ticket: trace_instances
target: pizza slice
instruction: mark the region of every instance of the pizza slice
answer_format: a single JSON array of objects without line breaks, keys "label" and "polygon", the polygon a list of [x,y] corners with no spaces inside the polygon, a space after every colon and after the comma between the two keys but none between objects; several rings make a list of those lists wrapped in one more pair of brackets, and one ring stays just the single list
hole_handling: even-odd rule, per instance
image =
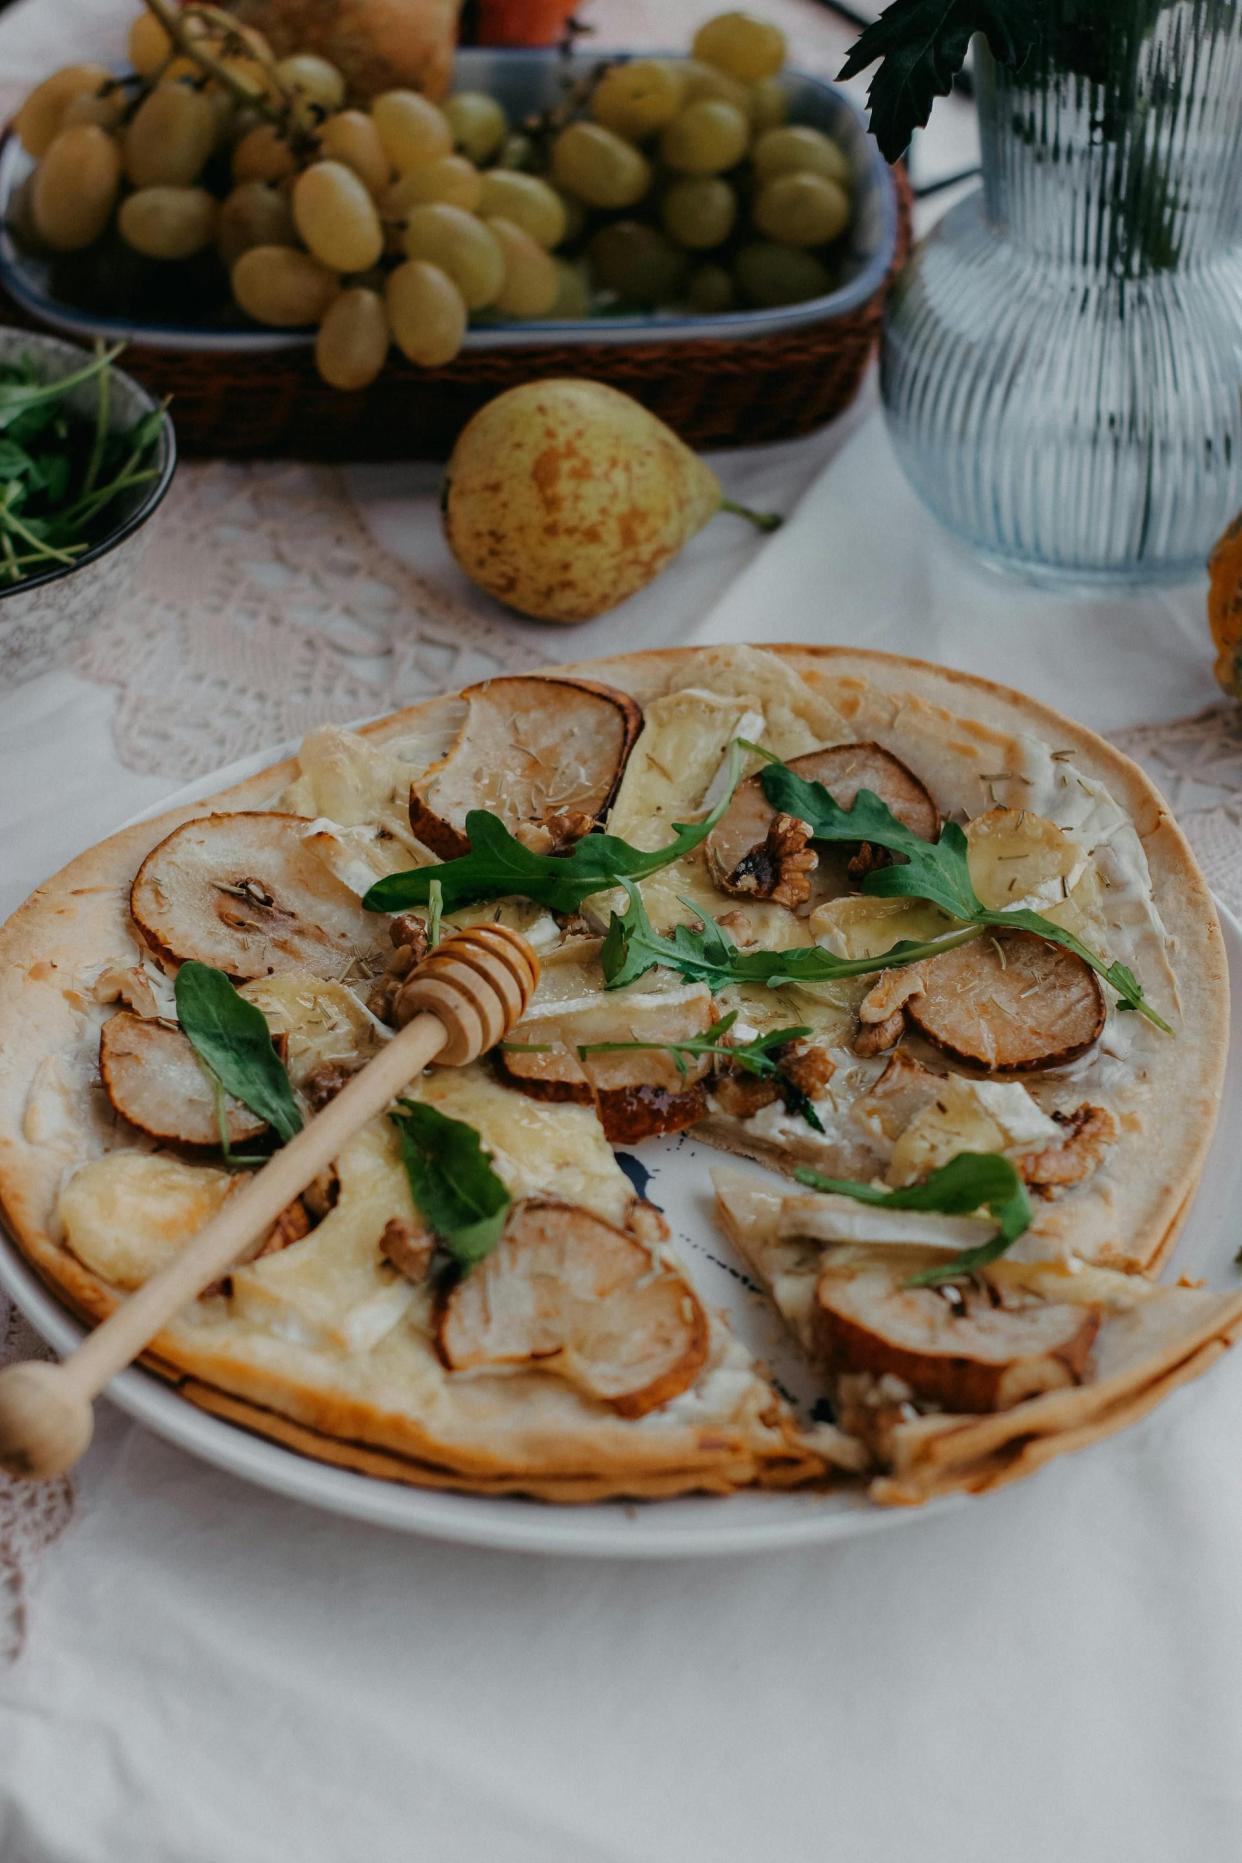
[{"label": "pizza slice", "polygon": [[1242,1324],[1242,1293],[1222,1294],[1191,1285],[1161,1285],[1140,1274],[1046,1258],[1000,1259],[923,1285],[919,1282],[964,1245],[986,1241],[986,1223],[863,1208],[840,1197],[791,1194],[733,1168],[714,1172],[718,1216],[727,1235],[770,1293],[791,1330],[820,1373],[833,1420],[824,1444],[837,1462],[867,1473],[873,1500],[908,1505],[961,1489],[975,1493],[1027,1474],[1054,1455],[1084,1446],[1127,1425],[1218,1356]]}]

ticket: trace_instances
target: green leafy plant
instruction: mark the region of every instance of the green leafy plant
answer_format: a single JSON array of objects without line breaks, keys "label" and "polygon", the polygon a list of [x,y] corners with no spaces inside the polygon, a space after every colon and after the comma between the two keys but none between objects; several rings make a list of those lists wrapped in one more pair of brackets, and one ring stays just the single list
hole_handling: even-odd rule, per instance
[{"label": "green leafy plant", "polygon": [[936,97],[947,95],[964,64],[972,36],[982,34],[996,60],[1018,71],[1048,42],[1051,10],[1048,0],[893,0],[876,21],[864,28],[853,45],[839,76],[852,79],[878,62],[879,68],[868,89],[871,129],[888,161],[898,161],[909,143],[913,130],[926,124]]},{"label": "green leafy plant", "polygon": [[473,1127],[421,1102],[401,1100],[390,1117],[399,1135],[401,1152],[415,1205],[459,1268],[468,1269],[492,1252],[500,1238],[512,1200]]},{"label": "green leafy plant", "polygon": [[[1113,148],[1106,227],[1109,268],[1123,277],[1144,266],[1159,271],[1176,265],[1181,253],[1176,231],[1180,202],[1173,181],[1174,146],[1151,145],[1140,75],[1145,41],[1169,0],[893,0],[876,21],[862,29],[839,75],[847,79],[878,65],[868,91],[871,127],[888,161],[901,159],[915,130],[926,124],[936,97],[947,95],[964,65],[973,34],[983,36],[996,63],[1038,89],[1052,72],[1083,80],[1099,93],[1092,106],[1098,135]],[[1158,52],[1149,82],[1156,91],[1179,83],[1179,71]],[[1043,140],[1044,130],[1034,121],[1014,126],[1032,142]],[[1049,143],[1048,160],[1066,159]]]},{"label": "green leafy plant", "polygon": [[931,942],[900,941],[882,955],[853,959],[842,958],[815,945],[780,951],[741,952],[720,925],[692,901],[685,902],[701,921],[701,928],[681,923],[667,935],[655,932],[637,886],[627,881],[629,903],[624,914],[613,913],[601,951],[601,964],[607,989],[615,989],[633,983],[657,965],[673,970],[689,981],[703,981],[715,993],[733,983],[755,983],[776,989],[790,985],[823,983],[882,971],[926,959],[981,935],[981,929],[969,928]]},{"label": "green leafy plant", "polygon": [[[111,365],[123,346],[98,350],[95,360],[69,375],[47,383],[39,379],[29,358],[15,364],[0,365],[0,587],[15,585],[54,568],[71,566],[107,534],[111,504],[119,494],[153,480],[159,472],[152,458],[163,422],[163,409],[155,409],[124,432],[112,430],[109,423]],[[68,408],[67,395],[91,380],[97,384],[94,420],[85,420]]]},{"label": "green leafy plant", "polygon": [[[177,1015],[181,1027],[213,1081],[271,1127],[284,1143],[300,1130],[303,1122],[284,1065],[277,1053],[266,1020],[259,1009],[240,995],[223,970],[189,959],[178,970],[175,985]],[[228,1152],[224,1122],[221,1118],[223,1149]]]},{"label": "green leafy plant", "polygon": [[901,857],[901,863],[870,870],[861,883],[863,892],[877,897],[908,897],[928,900],[964,924],[975,927],[1026,931],[1074,952],[1116,992],[1125,1007],[1136,1011],[1167,1034],[1171,1027],[1151,1008],[1136,977],[1123,963],[1105,961],[1068,930],[1029,908],[990,909],[981,904],[969,875],[967,836],[957,823],[946,822],[936,843],[924,840],[898,820],[884,802],[870,790],[860,790],[850,808],[841,807],[822,784],[808,781],[764,751],[769,761],[760,778],[765,794],[773,806],[808,823],[813,839],[828,842],[877,845]]},{"label": "green leafy plant", "polygon": [[782,1063],[781,1049],[813,1032],[808,1026],[792,1026],[757,1035],[744,1043],[726,1044],[722,1039],[737,1021],[738,1011],[729,1012],[702,1034],[671,1042],[615,1041],[578,1045],[578,1055],[632,1051],[660,1051],[670,1054],[679,1073],[687,1073],[686,1057],[722,1057],[753,1076],[773,1080],[790,1110],[798,1113],[812,1129],[822,1133],[824,1129],[810,1098],[789,1075]]},{"label": "green leafy plant", "polygon": [[730,747],[723,795],[713,809],[696,824],[673,823],[673,839],[659,850],[641,850],[612,834],[587,834],[562,855],[543,855],[528,850],[490,811],[472,810],[465,817],[465,831],[471,847],[468,854],[437,865],[392,874],[373,884],[362,901],[367,910],[396,912],[429,902],[431,884],[441,885],[443,911],[513,895],[526,897],[554,911],[574,913],[588,897],[628,879],[643,879],[684,856],[703,842],[728,808],[739,778],[743,751],[739,740]]},{"label": "green leafy plant", "polygon": [[931,1173],[923,1182],[905,1188],[889,1189],[852,1180],[833,1179],[803,1165],[794,1172],[798,1181],[819,1192],[842,1195],[876,1207],[959,1215],[985,1210],[998,1225],[997,1233],[986,1242],[908,1278],[906,1286],[934,1286],[969,1273],[1001,1257],[1030,1226],[1033,1218],[1027,1190],[1012,1163],[1000,1153],[962,1152]]}]

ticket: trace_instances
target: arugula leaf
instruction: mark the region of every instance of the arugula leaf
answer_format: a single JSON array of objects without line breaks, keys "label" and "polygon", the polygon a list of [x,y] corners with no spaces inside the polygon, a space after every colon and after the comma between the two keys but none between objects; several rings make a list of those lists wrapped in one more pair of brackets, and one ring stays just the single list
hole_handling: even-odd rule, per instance
[{"label": "arugula leaf", "polygon": [[40,466],[28,451],[16,441],[6,436],[0,436],[0,479],[8,480],[25,477],[35,483],[41,480]]},{"label": "arugula leaf", "polygon": [[465,830],[471,850],[464,856],[439,864],[385,876],[369,889],[361,902],[367,910],[395,912],[428,902],[432,881],[441,885],[443,910],[449,913],[464,905],[515,895],[525,896],[553,911],[574,912],[590,896],[626,880],[644,878],[688,854],[706,838],[728,808],[739,778],[744,750],[738,740],[729,747],[724,793],[713,809],[696,824],[673,823],[673,840],[658,850],[639,850],[615,835],[588,833],[564,855],[538,855],[522,845],[493,813],[474,809],[465,816]]},{"label": "arugula leaf", "polygon": [[225,972],[192,959],[185,961],[176,975],[175,994],[179,1024],[210,1075],[223,1089],[272,1127],[282,1141],[289,1141],[303,1124],[285,1068],[275,1049],[266,1020],[258,1008],[239,995]]},{"label": "arugula leaf", "polygon": [[[108,351],[98,344],[94,361],[67,378],[42,383],[29,360],[0,366],[0,590],[59,564],[68,567],[106,533],[106,511],[118,494],[159,476],[150,461],[164,418],[163,408],[154,409],[125,433],[108,427],[110,365],[120,346]],[[65,393],[93,379],[96,383],[96,413],[90,423],[67,408]]]},{"label": "arugula leaf", "polygon": [[1026,1188],[1012,1163],[1000,1153],[961,1152],[930,1174],[925,1181],[905,1188],[888,1189],[852,1180],[835,1180],[803,1165],[793,1173],[798,1181],[822,1193],[843,1195],[875,1206],[959,1215],[985,1210],[998,1224],[997,1234],[986,1242],[908,1278],[905,1286],[934,1286],[970,1272],[999,1258],[1030,1226],[1033,1216]]},{"label": "arugula leaf", "polygon": [[124,348],[124,344],[118,344],[107,350],[99,349],[92,361],[71,374],[46,383],[37,380],[29,366],[17,380],[7,379],[0,382],[0,429],[6,428],[37,405],[57,402],[69,388],[78,386],[96,377],[107,369]]},{"label": "arugula leaf", "polygon": [[714,993],[733,983],[755,983],[777,988],[804,983],[829,982],[899,967],[936,955],[982,934],[974,926],[931,942],[900,941],[880,955],[845,960],[815,945],[780,951],[741,952],[722,929],[699,905],[690,906],[704,922],[702,931],[681,923],[667,936],[655,932],[637,887],[626,881],[629,903],[624,915],[613,914],[599,957],[607,989],[617,989],[633,982],[658,965],[674,970],[688,980],[705,982]]},{"label": "arugula leaf", "polygon": [[936,843],[925,841],[897,819],[883,801],[870,790],[860,789],[851,808],[841,807],[823,784],[806,780],[765,752],[770,761],[759,777],[767,799],[774,806],[807,822],[813,839],[831,842],[870,842],[901,856],[903,863],[871,870],[862,880],[862,892],[879,897],[909,897],[929,900],[963,923],[974,927],[1024,930],[1074,952],[1116,992],[1126,1007],[1137,1011],[1163,1032],[1172,1034],[1171,1026],[1150,1007],[1135,975],[1121,962],[1106,962],[1068,930],[1027,908],[991,909],[981,904],[970,878],[967,837],[958,823],[946,822]]},{"label": "arugula leaf", "polygon": [[415,1204],[457,1265],[468,1269],[491,1253],[499,1240],[512,1199],[492,1166],[490,1155],[483,1149],[476,1129],[424,1103],[401,1099],[390,1117],[399,1134],[401,1152]]},{"label": "arugula leaf", "polygon": [[869,86],[870,127],[888,161],[898,161],[908,146],[914,129],[926,125],[935,97],[948,94],[966,59],[972,34],[983,34],[996,61],[1016,71],[1049,44],[1053,22],[1051,0],[894,0],[879,17],[859,34],[839,75],[842,80],[856,76],[878,61],[880,67]]},{"label": "arugula leaf", "polygon": [[719,1039],[732,1028],[738,1017],[736,1010],[725,1015],[702,1034],[679,1041],[666,1042],[633,1040],[578,1044],[578,1055],[630,1051],[661,1051],[670,1054],[679,1073],[687,1073],[685,1056],[723,1056],[753,1075],[774,1080],[789,1109],[800,1115],[815,1130],[822,1133],[824,1129],[811,1099],[785,1071],[777,1057],[777,1051],[813,1032],[808,1025],[794,1026],[759,1034],[747,1042],[734,1045],[724,1043]]},{"label": "arugula leaf", "polygon": [[[964,832],[956,823],[946,823],[937,843],[928,842],[899,820],[875,792],[861,788],[849,809],[839,805],[823,783],[803,778],[785,764],[765,753],[770,760],[760,774],[760,782],[769,803],[807,823],[815,840],[836,843],[872,843],[904,857],[905,866],[876,869],[864,877],[863,890],[923,898],[935,903],[956,919],[969,919],[982,908],[970,879],[967,858],[968,846]],[[890,882],[883,890],[866,882],[883,878]]]}]

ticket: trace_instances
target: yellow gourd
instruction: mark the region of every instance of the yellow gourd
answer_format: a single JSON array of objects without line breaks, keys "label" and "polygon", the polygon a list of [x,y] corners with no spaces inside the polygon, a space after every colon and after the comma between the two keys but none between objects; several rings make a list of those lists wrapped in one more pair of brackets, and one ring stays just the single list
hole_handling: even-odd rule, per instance
[{"label": "yellow gourd", "polygon": [[1208,619],[1217,654],[1214,670],[1217,681],[1225,691],[1235,698],[1242,698],[1242,512],[1218,540],[1209,561]]}]

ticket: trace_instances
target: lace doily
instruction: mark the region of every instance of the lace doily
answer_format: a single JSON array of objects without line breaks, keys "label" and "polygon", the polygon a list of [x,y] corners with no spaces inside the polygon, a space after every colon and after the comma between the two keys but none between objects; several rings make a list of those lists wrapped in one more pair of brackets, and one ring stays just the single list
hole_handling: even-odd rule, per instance
[{"label": "lace doily", "polygon": [[1226,907],[1242,916],[1242,708],[1223,701],[1194,716],[1173,722],[1137,727],[1115,735],[1116,745],[1141,764],[1159,787],[1191,843],[1211,887]]},{"label": "lace doily", "polygon": [[68,653],[75,672],[120,689],[114,728],[119,757],[131,769],[185,782],[326,721],[364,717],[494,674],[537,666],[545,656],[531,639],[455,600],[380,550],[350,502],[338,470],[325,466],[213,464],[182,466],[140,564],[136,592]]}]

